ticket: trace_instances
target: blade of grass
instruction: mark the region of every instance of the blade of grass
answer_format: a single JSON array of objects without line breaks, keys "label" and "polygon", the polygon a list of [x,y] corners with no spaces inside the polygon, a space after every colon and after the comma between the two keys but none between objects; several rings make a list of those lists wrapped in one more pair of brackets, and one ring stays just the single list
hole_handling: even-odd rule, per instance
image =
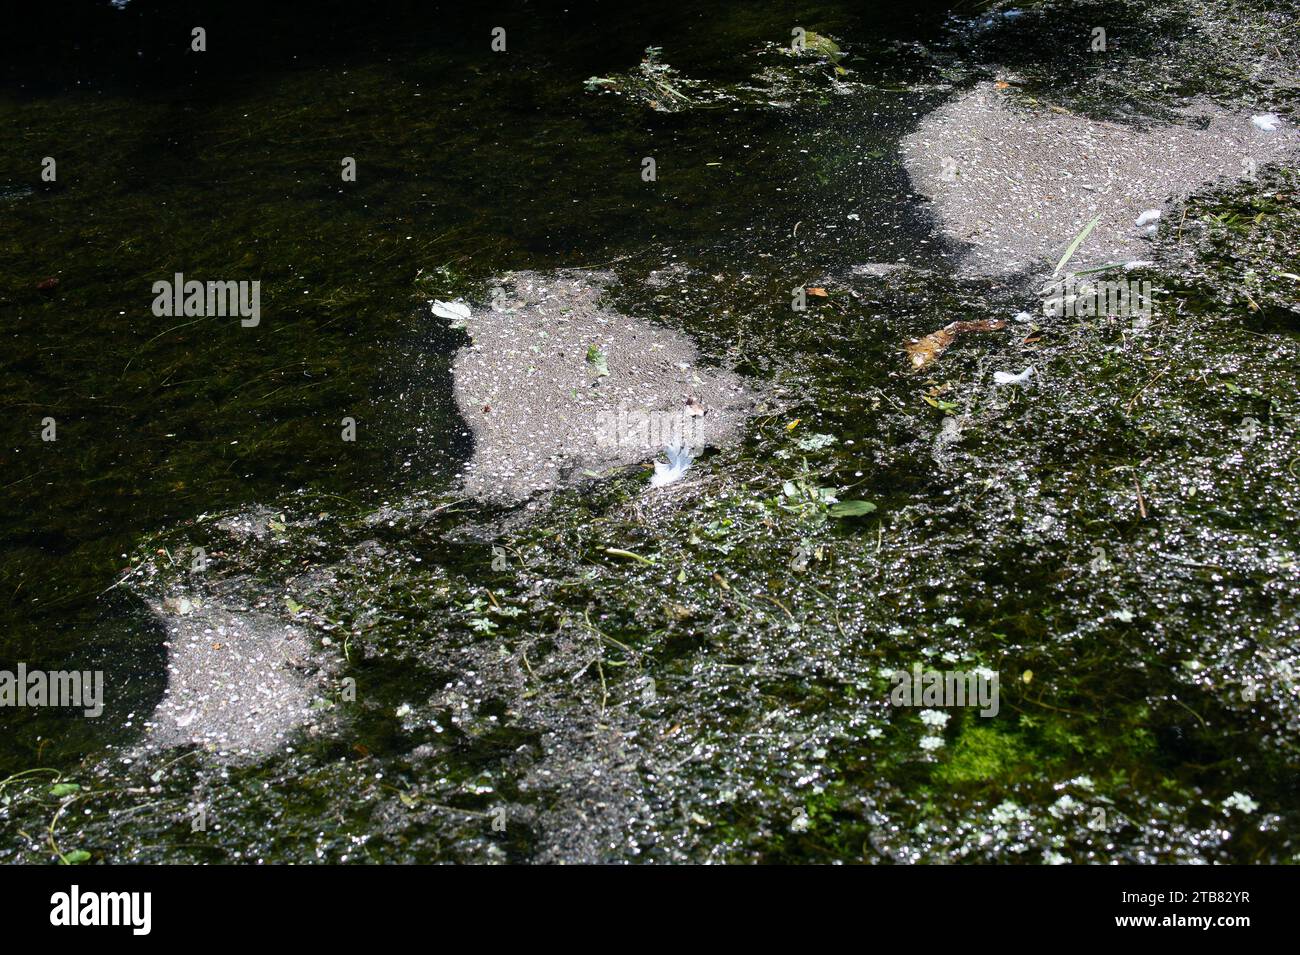
[{"label": "blade of grass", "polygon": [[1100,221],[1102,216],[1098,215],[1088,223],[1069,245],[1054,269],[1053,276],[1057,276],[1087,237]]},{"label": "blade of grass", "polygon": [[604,550],[608,554],[637,561],[643,564],[652,565],[653,561],[635,553],[619,548],[608,547]]}]

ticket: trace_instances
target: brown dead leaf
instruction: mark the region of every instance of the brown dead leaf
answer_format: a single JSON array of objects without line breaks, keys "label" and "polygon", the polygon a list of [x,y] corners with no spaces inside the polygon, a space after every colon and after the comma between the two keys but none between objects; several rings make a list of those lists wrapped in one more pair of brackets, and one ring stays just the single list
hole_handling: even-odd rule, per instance
[{"label": "brown dead leaf", "polygon": [[1009,88],[1011,84],[1005,81],[998,81],[994,83],[994,89],[1005,89]]},{"label": "brown dead leaf", "polygon": [[806,290],[807,294],[819,297],[827,297],[828,293],[824,287],[807,287]]},{"label": "brown dead leaf", "polygon": [[1002,330],[1005,326],[1005,321],[1000,319],[988,320],[966,321],[953,322],[941,329],[922,338],[909,341],[904,347],[910,358],[913,369],[918,370],[924,368],[940,356],[956,339],[960,335],[975,332],[986,332]]},{"label": "brown dead leaf", "polygon": [[905,349],[910,356],[913,368],[919,370],[929,364],[951,345],[956,336],[945,328],[919,339],[915,339],[905,345]]}]

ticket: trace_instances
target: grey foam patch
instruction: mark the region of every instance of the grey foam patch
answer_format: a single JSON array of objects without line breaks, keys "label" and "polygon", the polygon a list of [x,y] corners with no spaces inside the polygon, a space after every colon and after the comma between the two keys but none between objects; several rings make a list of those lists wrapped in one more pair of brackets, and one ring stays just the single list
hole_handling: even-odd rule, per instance
[{"label": "grey foam patch", "polygon": [[295,731],[313,718],[311,705],[319,684],[319,669],[305,630],[269,615],[177,596],[151,605],[167,629],[168,684],[163,698],[146,724],[148,746],[163,748],[195,743],[232,756],[254,756],[271,752],[288,742]]},{"label": "grey foam patch", "polygon": [[[582,480],[585,476],[648,461],[672,443],[695,449],[723,446],[737,439],[758,398],[752,386],[735,373],[702,364],[692,341],[680,332],[614,311],[604,303],[604,287],[613,280],[608,275],[580,272],[545,274],[522,272],[505,276],[487,308],[475,308],[465,325],[473,345],[460,351],[453,366],[455,396],[461,413],[472,429],[476,449],[462,476],[466,492],[479,499],[514,502]],[[587,355],[593,346],[603,358],[609,374],[602,376]]]},{"label": "grey foam patch", "polygon": [[904,162],[916,191],[932,199],[945,235],[969,246],[959,270],[966,275],[991,275],[1053,266],[1072,240],[1096,215],[1102,218],[1071,260],[1071,268],[1152,257],[1147,228],[1134,225],[1139,217],[1216,180],[1237,180],[1270,162],[1300,153],[1300,131],[1284,118],[1272,133],[1256,127],[1249,113],[1236,114],[1206,103],[1187,111],[1186,122],[1138,128],[1039,107],[1013,106],[1008,95],[985,83],[928,115],[902,143]]}]

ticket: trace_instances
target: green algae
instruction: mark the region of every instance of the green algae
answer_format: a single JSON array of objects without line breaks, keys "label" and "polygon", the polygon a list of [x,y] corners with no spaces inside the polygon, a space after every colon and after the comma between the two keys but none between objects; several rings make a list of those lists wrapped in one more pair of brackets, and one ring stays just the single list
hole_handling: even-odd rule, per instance
[{"label": "green algae", "polygon": [[[705,349],[774,384],[774,410],[753,422],[743,445],[707,454],[673,495],[646,495],[647,472],[634,469],[553,496],[538,515],[463,502],[434,466],[399,467],[456,430],[439,385],[456,343],[410,307],[415,299],[479,295],[485,275],[515,264],[568,264],[563,241],[541,251],[543,227],[519,241],[498,221],[528,205],[466,214],[449,240],[399,220],[368,224],[375,243],[344,282],[327,282],[338,253],[306,212],[289,221],[270,262],[290,254],[288,228],[300,229],[318,251],[294,253],[322,282],[285,350],[306,364],[275,372],[284,352],[251,357],[217,376],[237,332],[152,342],[139,330],[104,364],[154,402],[129,420],[189,421],[190,452],[134,448],[125,466],[94,457],[68,466],[129,496],[127,473],[166,466],[190,487],[150,501],[87,549],[103,568],[79,586],[99,592],[132,567],[105,614],[120,634],[104,644],[153,678],[131,702],[137,724],[162,688],[140,599],[234,587],[311,630],[321,652],[337,658],[339,683],[293,748],[252,765],[229,765],[207,752],[139,753],[125,715],[101,736],[46,723],[15,735],[14,768],[50,764],[49,735],[81,790],[59,798],[44,778],[7,779],[0,796],[6,861],[50,861],[46,828],[57,815],[57,845],[101,861],[408,861],[1285,862],[1297,859],[1295,639],[1300,636],[1296,296],[1296,170],[1263,170],[1261,181],[1205,192],[1163,219],[1154,321],[1098,316],[958,342],[923,378],[907,374],[901,343],[956,319],[1013,314],[1029,301],[1017,288],[958,282],[926,261],[883,278],[852,272],[851,264],[886,256],[881,239],[828,228],[842,196],[889,163],[854,158],[864,118],[891,98],[866,91],[789,124],[758,115],[724,133],[726,148],[799,125],[817,132],[751,166],[732,149],[733,183],[762,204],[764,238],[742,236],[745,218],[707,202],[713,166],[668,187],[703,211],[682,223],[643,205],[644,221],[666,230],[652,250],[621,262],[617,307],[693,332]],[[953,710],[935,751],[916,711],[888,706],[888,672],[916,663],[943,668],[993,667],[1003,679],[998,717]],[[22,315],[82,314],[117,272],[62,273],[71,298],[47,303],[15,278]],[[36,564],[46,508],[62,509],[66,537],[84,514],[67,486],[52,501],[20,496],[27,560]],[[392,438],[339,457],[336,417],[362,399]],[[580,249],[594,259],[619,247],[619,227],[597,224]],[[878,505],[861,518],[832,520],[825,492]],[[1038,369],[1030,389],[994,389],[991,372]],[[229,262],[193,234],[185,270]],[[816,283],[832,294],[792,314],[790,287]],[[197,578],[177,556],[200,546],[219,559]],[[181,396],[159,387],[173,367],[201,383]],[[433,119],[403,144],[431,162]],[[237,535],[224,526],[233,506],[267,533]],[[597,212],[627,200],[639,179],[594,197]],[[301,99],[310,80],[290,78],[264,102]],[[224,225],[232,239],[266,227],[247,211]],[[341,82],[380,101],[381,78],[354,75]],[[545,179],[499,173],[505,194]],[[1250,815],[1227,803],[1239,791],[1260,804]],[[939,442],[946,418],[961,422],[959,441]],[[269,154],[257,172],[286,189]],[[598,99],[587,121],[618,124]],[[15,375],[39,361],[35,351],[5,367]],[[552,104],[582,93],[544,87]],[[609,158],[593,143],[585,169]],[[56,604],[29,632],[62,617]],[[252,451],[211,452],[236,439]],[[576,222],[544,227],[577,237]]]},{"label": "green algae", "polygon": [[830,93],[846,94],[856,88],[849,78],[850,70],[838,64],[846,55],[831,38],[806,31],[788,47],[769,42],[764,44],[756,60],[757,68],[752,76],[741,82],[713,84],[686,76],[662,60],[663,48],[648,46],[638,67],[632,71],[588,78],[583,85],[588,93],[613,94],[630,102],[658,112],[672,113],[695,109],[713,109],[739,106],[792,108],[802,100],[825,102]]},{"label": "green algae", "polygon": [[[1023,400],[981,395],[965,472],[935,466],[930,435],[941,417],[916,400],[918,384],[877,359],[874,383],[885,397],[872,432],[835,419],[861,414],[823,399],[815,372],[793,389],[802,399],[752,435],[749,446],[708,457],[688,504],[639,504],[645,478],[637,473],[557,495],[543,520],[519,525],[480,510],[468,528],[446,499],[410,500],[367,517],[317,519],[287,510],[283,536],[240,548],[230,573],[258,572],[268,593],[282,591],[304,562],[330,569],[315,591],[293,584],[295,599],[335,645],[349,632],[347,657],[366,693],[317,744],[344,757],[328,783],[358,801],[310,844],[326,858],[545,858],[565,830],[551,806],[579,809],[605,841],[567,846],[573,856],[730,859],[1245,860],[1289,858],[1289,783],[1298,756],[1281,729],[1295,718],[1292,701],[1239,641],[1281,648],[1295,627],[1294,564],[1250,545],[1259,529],[1238,519],[1243,502],[1262,499],[1283,544],[1295,490],[1283,466],[1295,434],[1276,434],[1255,465],[1276,486],[1222,469],[1241,449],[1228,411],[1257,390],[1286,416],[1295,405],[1275,384],[1293,345],[1285,340],[1261,354],[1252,332],[1204,303],[1201,316],[1167,314],[1147,343],[1107,318],[1053,330],[1033,357],[1054,385]],[[1003,713],[993,721],[959,713],[938,753],[922,754],[914,714],[890,711],[882,669],[946,656],[1003,673]],[[830,486],[859,459],[911,459],[866,476],[856,491],[888,502],[861,529],[826,520],[822,507],[788,507],[781,483],[811,480]],[[563,790],[589,756],[566,755],[565,739],[601,740],[621,727],[623,748],[598,763],[616,779],[582,795]],[[959,396],[1001,344],[959,347],[939,370]],[[1220,803],[1242,788],[1269,809],[1259,823],[1222,828]],[[674,811],[639,814],[613,770],[629,762],[658,770],[636,776],[636,791]],[[296,782],[286,796],[241,788],[240,798],[310,815]],[[799,415],[820,433],[858,436],[809,450],[785,425]],[[1154,527],[1137,515],[1128,476],[1141,461]],[[1232,365],[1235,392],[1196,376],[1215,363]],[[365,782],[370,760],[402,779],[390,790]],[[631,565],[603,556],[614,542],[654,561]],[[369,833],[359,857],[341,848],[345,831]],[[1113,565],[1098,582],[1090,565],[1101,542]],[[504,806],[507,836],[494,836],[486,822]],[[491,541],[511,555],[507,570],[493,570]],[[1261,690],[1248,706],[1240,691],[1253,671]],[[802,575],[788,563],[802,543],[810,556]],[[279,834],[258,840],[259,852],[284,851]],[[167,546],[181,549],[204,537],[196,528]],[[271,761],[281,777],[306,754]],[[490,638],[476,636],[474,620],[493,620]],[[1205,554],[1169,544],[1170,537],[1197,542]],[[911,488],[890,487],[901,472],[914,475]],[[596,802],[625,813],[601,821]],[[538,765],[554,783],[535,792]],[[997,474],[1010,488],[986,487],[985,474]],[[845,334],[843,358],[861,344]],[[1035,468],[1007,470],[1008,456]],[[1224,605],[1235,630],[1222,632]]]},{"label": "green algae", "polygon": [[1042,765],[1026,747],[1019,737],[990,726],[974,725],[962,730],[955,743],[951,758],[934,772],[935,782],[950,786],[956,786],[966,783],[1013,782],[1029,773],[1031,762]]}]

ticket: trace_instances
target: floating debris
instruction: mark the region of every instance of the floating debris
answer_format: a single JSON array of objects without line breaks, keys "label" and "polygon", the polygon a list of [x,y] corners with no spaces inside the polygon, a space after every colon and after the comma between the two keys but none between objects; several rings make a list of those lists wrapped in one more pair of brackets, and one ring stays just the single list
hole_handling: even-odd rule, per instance
[{"label": "floating debris", "polygon": [[651,46],[646,48],[641,62],[635,71],[606,77],[592,76],[583,83],[589,92],[610,92],[625,95],[659,112],[676,112],[704,101],[693,96],[694,92],[704,86],[703,82],[684,77],[674,68],[659,59],[663,51],[661,47]]},{"label": "floating debris", "polygon": [[654,473],[651,479],[651,486],[657,488],[663,487],[682,479],[693,460],[693,455],[689,449],[670,447],[665,449],[667,463],[656,461],[654,465]]},{"label": "floating debris", "polygon": [[429,303],[433,314],[438,317],[450,320],[453,328],[463,328],[471,313],[469,306],[460,299],[449,302],[433,300]]},{"label": "floating debris", "polygon": [[1026,384],[1030,378],[1034,375],[1035,371],[1034,367],[1030,366],[1018,374],[1014,374],[1000,371],[994,373],[994,380],[995,384],[1000,386],[1013,385],[1017,386]]},{"label": "floating debris", "polygon": [[647,47],[638,68],[625,73],[589,77],[583,84],[590,93],[619,95],[658,112],[669,112],[734,105],[791,109],[803,96],[824,96],[827,91],[842,93],[852,88],[844,79],[850,72],[839,63],[845,55],[833,39],[814,33],[806,33],[802,50],[770,42],[762,45],[757,54],[756,69],[747,81],[714,85],[684,75],[661,59],[663,48],[656,46]]},{"label": "floating debris", "polygon": [[[1247,177],[1252,169],[1300,152],[1300,131],[1287,126],[1264,140],[1249,115],[1199,101],[1178,116],[1179,122],[1140,127],[1116,122],[1102,122],[1023,98],[985,83],[930,113],[902,143],[904,163],[917,191],[931,198],[945,234],[969,248],[959,268],[963,274],[1002,274],[1040,267],[1054,258],[1066,236],[1075,235],[1095,216],[1101,219],[1078,252],[1087,265],[1143,258],[1148,251],[1148,233],[1133,233],[1135,210],[1151,210],[1170,199],[1181,199],[1209,182]],[[944,157],[952,157],[962,170],[958,178],[945,175]]]},{"label": "floating debris", "polygon": [[610,374],[606,354],[595,345],[590,345],[586,354],[586,360],[588,364],[592,366],[597,378],[606,377]]},{"label": "floating debris", "polygon": [[861,500],[852,500],[833,503],[829,506],[828,511],[829,516],[844,518],[863,516],[875,512],[878,507],[872,502]]},{"label": "floating debris", "polygon": [[252,611],[241,605],[210,603],[181,595],[152,605],[158,619],[166,627],[168,652],[168,689],[147,723],[146,747],[159,748],[197,744],[213,747],[233,758],[243,759],[268,753],[284,745],[297,730],[312,719],[312,700],[323,691],[323,674],[333,663],[314,650],[305,630],[264,612]]},{"label": "floating debris", "polygon": [[741,424],[757,405],[757,391],[736,373],[700,364],[694,345],[685,334],[613,311],[604,302],[605,288],[616,281],[611,274],[572,271],[552,274],[516,273],[503,277],[493,300],[499,307],[472,310],[466,327],[473,345],[459,350],[453,365],[454,391],[458,406],[474,437],[473,455],[462,471],[463,488],[474,498],[520,502],[535,493],[581,482],[589,473],[604,474],[645,461],[665,446],[700,448],[725,446],[739,437]]},{"label": "floating debris", "polygon": [[905,351],[909,354],[912,366],[917,371],[927,366],[936,359],[962,334],[997,331],[1005,328],[1006,322],[1000,319],[992,320],[960,321],[951,323],[943,328],[920,339],[915,339],[905,345]]}]

